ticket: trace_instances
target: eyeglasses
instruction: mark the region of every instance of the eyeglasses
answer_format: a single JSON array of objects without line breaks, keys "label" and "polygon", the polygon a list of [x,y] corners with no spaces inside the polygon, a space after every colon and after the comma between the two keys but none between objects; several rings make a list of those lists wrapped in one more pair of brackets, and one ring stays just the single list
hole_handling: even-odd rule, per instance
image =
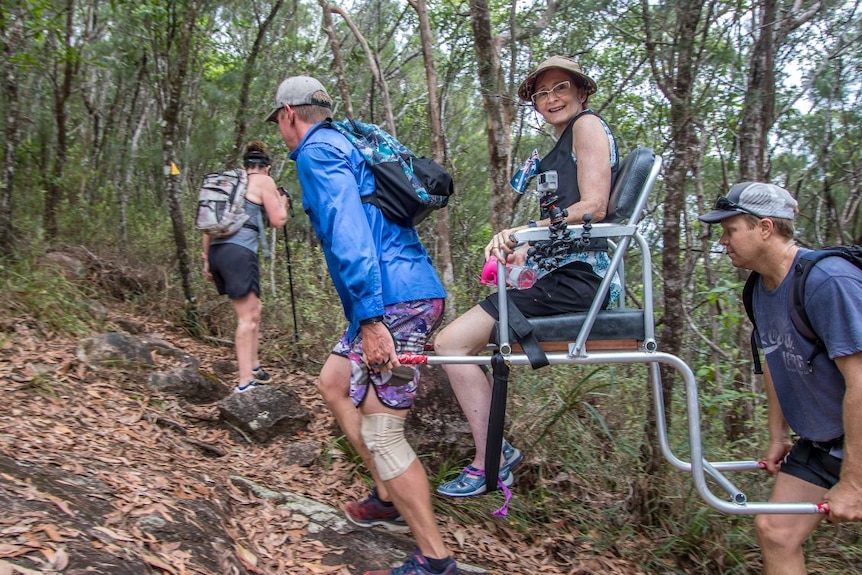
[{"label": "eyeglasses", "polygon": [[534,106],[545,102],[550,96],[552,94],[557,98],[566,95],[568,95],[572,87],[572,81],[564,81],[555,85],[549,90],[536,91],[531,97]]},{"label": "eyeglasses", "polygon": [[723,196],[719,196],[714,203],[714,209],[719,210],[738,210],[747,213],[760,219],[764,219],[765,217],[752,210],[749,209],[734,202]]}]

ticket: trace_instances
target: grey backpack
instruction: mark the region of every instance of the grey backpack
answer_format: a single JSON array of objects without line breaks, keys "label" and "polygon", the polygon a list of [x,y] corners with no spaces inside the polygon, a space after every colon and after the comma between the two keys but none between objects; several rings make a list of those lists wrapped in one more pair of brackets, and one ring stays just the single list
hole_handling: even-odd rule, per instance
[{"label": "grey backpack", "polygon": [[257,227],[248,222],[249,217],[244,208],[244,199],[248,182],[248,175],[245,170],[237,168],[228,171],[210,173],[205,176],[198,194],[198,206],[195,224],[196,229],[214,238],[225,238],[233,235],[243,227]]}]

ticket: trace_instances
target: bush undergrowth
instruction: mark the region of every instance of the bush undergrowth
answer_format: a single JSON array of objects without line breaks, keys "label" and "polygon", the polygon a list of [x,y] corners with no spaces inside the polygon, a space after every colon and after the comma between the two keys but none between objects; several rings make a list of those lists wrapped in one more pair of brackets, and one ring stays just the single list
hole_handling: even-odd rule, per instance
[{"label": "bush undergrowth", "polygon": [[95,294],[83,283],[69,281],[64,277],[60,268],[51,264],[39,263],[34,259],[23,259],[18,261],[0,260],[0,313],[3,320],[11,322],[22,320],[33,322],[44,335],[49,336],[55,334],[82,335],[87,333],[101,322],[93,310]]}]

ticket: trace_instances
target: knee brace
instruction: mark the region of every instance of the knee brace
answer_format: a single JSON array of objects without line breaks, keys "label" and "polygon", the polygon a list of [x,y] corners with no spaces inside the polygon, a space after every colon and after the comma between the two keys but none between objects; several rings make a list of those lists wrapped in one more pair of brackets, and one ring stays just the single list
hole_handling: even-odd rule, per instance
[{"label": "knee brace", "polygon": [[361,418],[361,431],[363,440],[371,453],[379,475],[382,480],[390,480],[402,475],[416,458],[416,454],[407,441],[404,434],[405,419],[389,414],[363,414]]}]

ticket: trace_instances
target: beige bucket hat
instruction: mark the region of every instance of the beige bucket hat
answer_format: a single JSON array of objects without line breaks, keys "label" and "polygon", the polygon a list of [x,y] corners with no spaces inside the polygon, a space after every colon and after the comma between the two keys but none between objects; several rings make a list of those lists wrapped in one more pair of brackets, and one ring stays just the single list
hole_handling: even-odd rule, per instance
[{"label": "beige bucket hat", "polygon": [[535,82],[538,76],[543,72],[549,69],[556,68],[563,70],[571,74],[579,81],[579,85],[586,91],[587,95],[591,95],[597,91],[597,85],[595,81],[584,73],[580,65],[571,58],[563,56],[556,55],[548,58],[538,65],[526,78],[520,85],[518,89],[518,94],[521,99],[526,102],[530,102],[534,89]]}]

